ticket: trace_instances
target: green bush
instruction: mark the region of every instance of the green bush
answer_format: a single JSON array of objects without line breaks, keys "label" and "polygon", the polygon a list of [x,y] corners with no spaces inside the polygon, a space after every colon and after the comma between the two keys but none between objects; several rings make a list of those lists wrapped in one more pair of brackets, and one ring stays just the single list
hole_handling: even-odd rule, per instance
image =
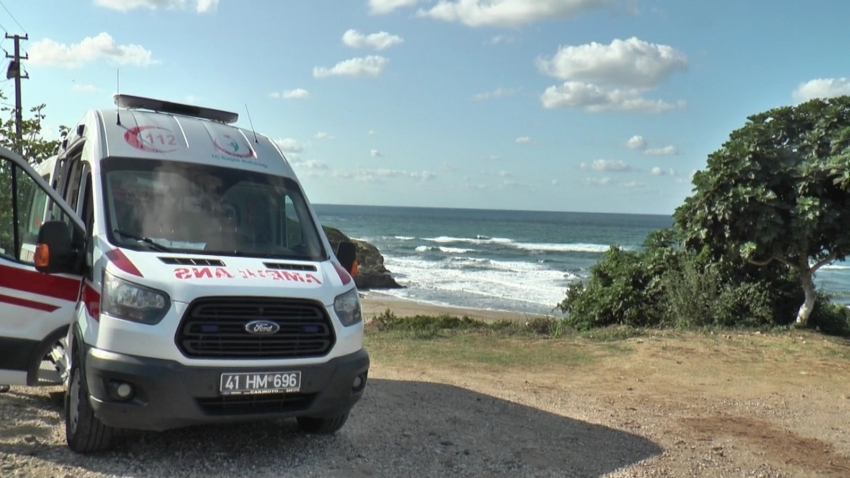
[{"label": "green bush", "polygon": [[[567,290],[566,297],[555,307],[568,314],[563,324],[581,330],[611,326],[700,328],[705,327],[734,327],[763,328],[787,325],[793,322],[802,299],[802,292],[794,272],[778,262],[765,268],[748,264],[731,253],[705,249],[697,253],[677,248],[674,234],[667,229],[649,234],[642,251],[625,251],[615,245],[611,247],[591,270],[587,282],[572,284]],[[850,333],[847,309],[832,306],[825,296],[817,301],[820,306],[812,319],[812,325],[830,333]]]},{"label": "green bush", "polygon": [[845,336],[850,336],[850,309],[845,305],[829,302],[829,297],[822,293],[820,293],[810,319],[809,325],[819,330],[823,333],[831,335]]},{"label": "green bush", "polygon": [[679,252],[664,246],[650,248],[644,251],[625,251],[615,245],[610,247],[598,263],[591,268],[589,282],[570,284],[564,300],[556,306],[560,311],[568,314],[565,320],[566,324],[579,330],[617,325],[625,325],[634,327],[661,326],[665,318],[661,306],[663,296],[663,275],[676,263]]}]

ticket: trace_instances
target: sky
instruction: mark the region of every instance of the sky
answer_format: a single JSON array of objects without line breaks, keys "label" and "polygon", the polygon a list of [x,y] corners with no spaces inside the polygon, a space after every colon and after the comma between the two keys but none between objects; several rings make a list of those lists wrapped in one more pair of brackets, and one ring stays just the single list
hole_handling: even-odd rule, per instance
[{"label": "sky", "polygon": [[[718,0],[714,1],[646,0],[197,0],[1,0],[0,27],[8,33],[27,33],[23,107],[46,103],[45,136],[56,137],[59,125],[75,125],[89,108],[114,108],[112,94],[121,92],[239,112],[238,125],[268,135],[282,147],[313,203],[564,211],[670,214],[692,193],[691,176],[749,115],[813,98],[850,94],[849,31],[850,2],[839,0]],[[0,83],[7,105],[15,95],[13,81]],[[10,54],[14,43],[5,38],[0,46]]]}]

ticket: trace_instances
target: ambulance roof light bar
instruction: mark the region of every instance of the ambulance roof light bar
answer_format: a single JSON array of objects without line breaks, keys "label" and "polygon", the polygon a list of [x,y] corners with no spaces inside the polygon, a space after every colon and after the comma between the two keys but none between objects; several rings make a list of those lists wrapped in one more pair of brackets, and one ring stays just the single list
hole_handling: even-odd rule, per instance
[{"label": "ambulance roof light bar", "polygon": [[225,123],[235,123],[238,119],[238,113],[191,105],[137,96],[122,94],[116,94],[113,98],[116,106],[131,109],[145,109],[157,112],[169,113],[195,117]]}]

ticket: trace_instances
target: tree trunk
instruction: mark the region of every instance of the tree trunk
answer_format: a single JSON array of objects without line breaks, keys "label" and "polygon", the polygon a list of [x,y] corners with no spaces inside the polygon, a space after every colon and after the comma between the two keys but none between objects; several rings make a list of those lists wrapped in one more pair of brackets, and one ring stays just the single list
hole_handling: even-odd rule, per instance
[{"label": "tree trunk", "polygon": [[813,271],[809,270],[800,271],[801,281],[805,295],[805,299],[804,303],[799,309],[795,326],[804,327],[807,325],[809,317],[814,308],[817,296],[813,279]]}]

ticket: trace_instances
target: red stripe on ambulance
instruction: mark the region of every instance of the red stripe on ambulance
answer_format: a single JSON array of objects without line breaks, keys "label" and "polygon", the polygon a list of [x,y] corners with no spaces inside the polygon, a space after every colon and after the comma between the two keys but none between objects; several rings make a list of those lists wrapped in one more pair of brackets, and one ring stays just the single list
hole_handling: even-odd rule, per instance
[{"label": "red stripe on ambulance", "polygon": [[80,286],[80,279],[74,279],[15,268],[0,265],[0,288],[6,288],[34,294],[46,296],[68,301],[76,301],[79,296]]},{"label": "red stripe on ambulance", "polygon": [[52,305],[4,295],[0,294],[0,302],[6,303],[26,308],[48,312],[52,312],[58,309],[58,307]]}]

